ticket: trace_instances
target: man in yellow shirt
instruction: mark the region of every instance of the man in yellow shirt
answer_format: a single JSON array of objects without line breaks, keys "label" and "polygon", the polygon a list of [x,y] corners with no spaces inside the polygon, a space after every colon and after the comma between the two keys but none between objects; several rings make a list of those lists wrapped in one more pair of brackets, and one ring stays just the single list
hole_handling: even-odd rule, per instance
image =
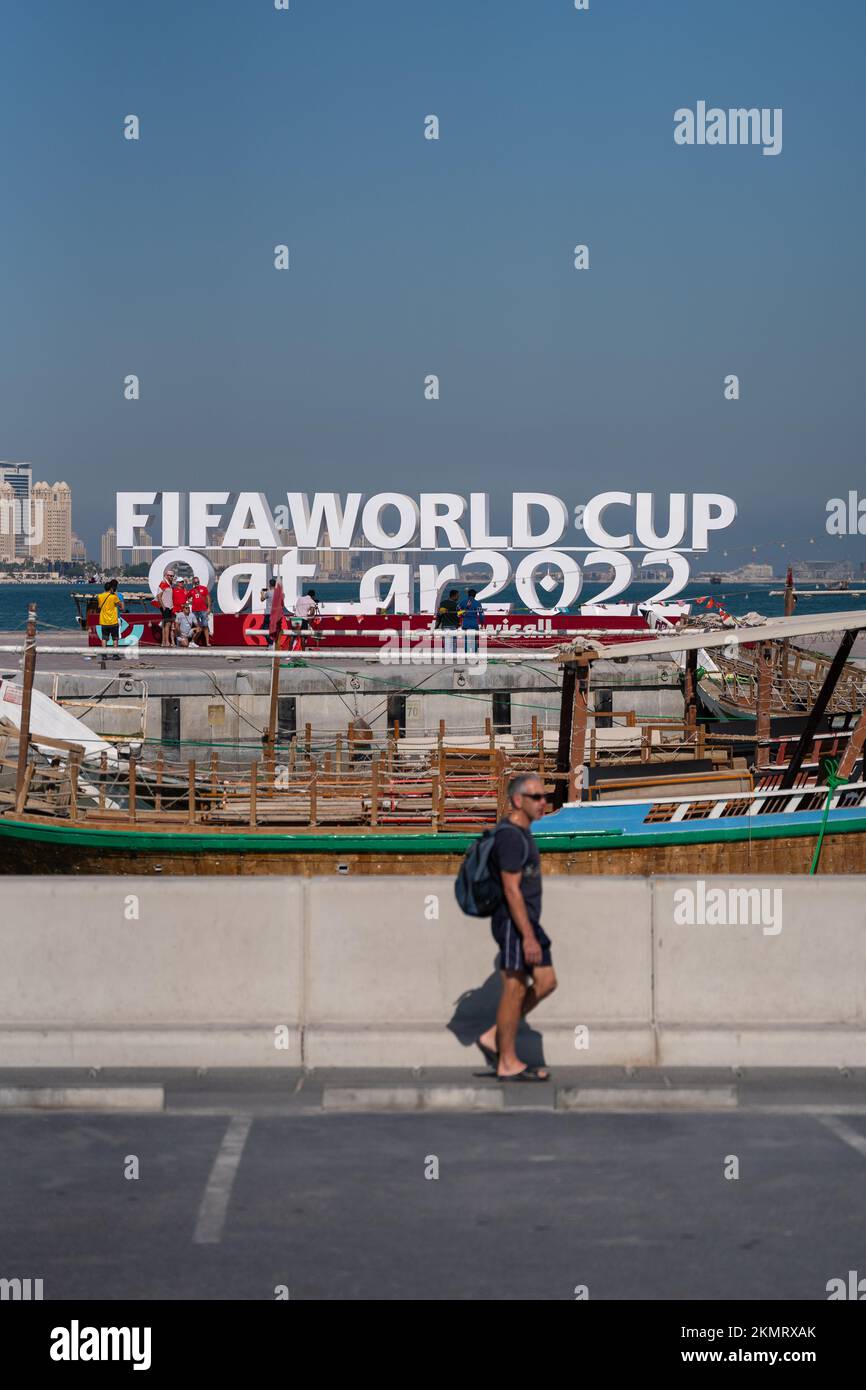
[{"label": "man in yellow shirt", "polygon": [[107,647],[113,638],[114,646],[119,648],[119,627],[121,607],[121,602],[117,593],[117,580],[110,580],[107,585],[105,590],[98,595],[97,600],[99,608],[99,620],[101,631],[102,646]]}]

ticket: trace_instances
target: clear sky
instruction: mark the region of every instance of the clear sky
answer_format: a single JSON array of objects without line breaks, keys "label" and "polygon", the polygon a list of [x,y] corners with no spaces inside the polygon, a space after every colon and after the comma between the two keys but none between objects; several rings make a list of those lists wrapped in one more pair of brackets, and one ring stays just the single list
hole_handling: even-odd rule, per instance
[{"label": "clear sky", "polygon": [[[864,188],[866,3],[850,0],[593,0],[584,14],[569,0],[293,0],[287,13],[265,0],[7,0],[0,33],[0,458],[32,461],[36,478],[65,479],[74,490],[74,526],[94,550],[119,488],[257,488],[277,504],[286,489],[435,490],[550,490],[576,503],[605,488],[730,492],[740,506],[729,561],[780,559],[779,539],[801,558],[866,558],[866,536],[835,542],[824,533],[826,499],[866,488],[864,463]],[[673,138],[675,108],[708,105],[783,108],[783,152],[773,158],[752,147],[677,147]],[[123,376],[140,375],[142,400],[123,401]],[[590,271],[573,270],[574,244],[590,245]],[[273,246],[290,245],[291,270],[273,269]],[[738,373],[742,399],[724,401],[723,378]],[[141,140],[123,140],[124,116],[140,117]],[[424,400],[426,374],[440,375],[441,400]],[[441,120],[439,141],[422,138],[427,114]]]}]

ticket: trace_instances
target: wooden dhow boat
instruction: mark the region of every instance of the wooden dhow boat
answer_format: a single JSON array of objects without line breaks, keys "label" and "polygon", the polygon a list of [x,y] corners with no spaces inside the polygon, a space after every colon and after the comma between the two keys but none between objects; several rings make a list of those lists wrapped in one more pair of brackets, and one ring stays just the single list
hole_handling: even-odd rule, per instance
[{"label": "wooden dhow boat", "polygon": [[[841,641],[799,735],[779,761],[780,742],[771,733],[770,662],[765,654],[757,688],[753,764],[714,761],[698,718],[697,665],[699,651],[731,642],[732,632],[685,631],[621,644],[617,657],[684,651],[684,744],[691,742],[692,765],[653,761],[658,750],[642,728],[636,761],[617,766],[615,776],[593,778],[590,745],[592,663],[605,649],[585,642],[557,654],[562,673],[560,722],[555,748],[540,738],[526,749],[511,748],[453,749],[440,739],[434,763],[403,765],[396,738],[386,754],[354,746],[350,756],[315,761],[296,746],[284,762],[270,725],[261,757],[241,772],[221,770],[215,762],[181,765],[128,758],[120,786],[117,769],[90,762],[82,776],[84,753],[72,740],[32,738],[29,724],[36,632],[25,657],[16,758],[3,764],[15,781],[0,797],[0,872],[192,874],[451,873],[476,833],[504,813],[507,781],[517,771],[535,771],[548,786],[554,812],[535,827],[546,870],[569,873],[856,872],[866,871],[866,809],[862,762],[866,715],[840,731],[822,727],[856,633],[866,628],[866,612],[771,620],[760,631],[760,649],[814,632],[841,631]],[[272,709],[276,708],[280,659],[273,658]],[[757,640],[754,628],[734,630],[739,639]],[[827,737],[840,761],[829,765]]]}]

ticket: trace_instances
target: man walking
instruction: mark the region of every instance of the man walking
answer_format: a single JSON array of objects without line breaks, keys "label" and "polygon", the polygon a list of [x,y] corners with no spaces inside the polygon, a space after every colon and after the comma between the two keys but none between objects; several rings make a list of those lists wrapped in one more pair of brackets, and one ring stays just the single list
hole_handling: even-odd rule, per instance
[{"label": "man walking", "polygon": [[531,832],[531,825],[545,813],[546,797],[542,781],[536,774],[526,773],[512,778],[508,786],[509,813],[496,829],[491,863],[503,887],[503,898],[492,917],[492,932],[501,953],[502,991],[495,1025],[482,1035],[478,1043],[491,1065],[495,1064],[499,1080],[511,1082],[542,1082],[550,1079],[546,1069],[527,1066],[516,1054],[516,1039],[520,1020],[557,987],[551,956],[551,942],[541,926],[542,879],[539,849]]}]

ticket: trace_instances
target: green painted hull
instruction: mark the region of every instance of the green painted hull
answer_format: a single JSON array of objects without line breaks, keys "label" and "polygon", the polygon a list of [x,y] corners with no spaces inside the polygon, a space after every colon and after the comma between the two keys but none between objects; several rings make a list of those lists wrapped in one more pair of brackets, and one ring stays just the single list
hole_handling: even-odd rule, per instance
[{"label": "green painted hull", "polygon": [[[8,860],[17,847],[62,847],[68,851],[124,852],[139,855],[309,855],[462,855],[477,836],[477,831],[452,831],[438,835],[429,831],[397,831],[374,834],[352,831],[327,831],[299,834],[294,831],[253,831],[111,830],[57,821],[15,820],[0,815],[0,854],[8,873]],[[754,821],[748,826],[728,826],[723,820],[703,821],[700,832],[658,827],[652,834],[635,834],[620,830],[578,831],[537,835],[539,852],[548,853],[616,852],[661,847],[695,847],[743,842],[816,838],[814,824],[798,824],[793,816],[789,824],[764,826]],[[828,826],[827,837],[866,834],[866,813]]]}]

